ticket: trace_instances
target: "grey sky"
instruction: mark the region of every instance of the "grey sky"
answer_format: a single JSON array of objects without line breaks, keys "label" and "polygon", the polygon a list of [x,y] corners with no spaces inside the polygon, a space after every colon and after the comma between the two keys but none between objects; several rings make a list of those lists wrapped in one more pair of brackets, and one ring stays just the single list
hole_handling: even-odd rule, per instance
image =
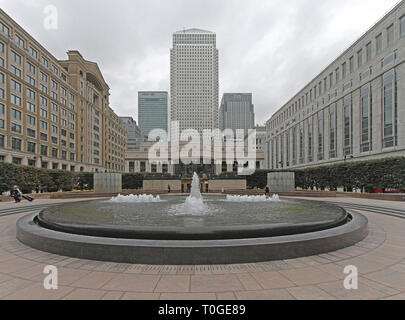
[{"label": "grey sky", "polygon": [[[262,124],[280,107],[397,3],[397,0],[108,0],[0,0],[0,7],[59,59],[66,59],[66,50],[77,49],[87,59],[98,63],[111,89],[111,105],[120,116],[130,115],[137,119],[137,92],[147,90],[170,90],[170,53],[172,33],[185,28],[195,27],[216,32],[220,58],[220,99],[223,92],[252,92],[256,111],[256,122]],[[59,18],[59,28],[55,32],[43,28],[44,6],[52,4],[58,8]]]}]

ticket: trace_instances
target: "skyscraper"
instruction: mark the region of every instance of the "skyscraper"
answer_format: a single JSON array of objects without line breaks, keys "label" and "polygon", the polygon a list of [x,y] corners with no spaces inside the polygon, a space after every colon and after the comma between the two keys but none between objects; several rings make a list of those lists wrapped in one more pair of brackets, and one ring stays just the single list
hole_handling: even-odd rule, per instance
[{"label": "skyscraper", "polygon": [[219,124],[221,130],[230,129],[234,130],[241,129],[245,130],[245,134],[247,134],[249,129],[253,129],[255,125],[255,121],[254,106],[252,102],[252,93],[224,93],[221,103],[220,112],[219,119],[220,117],[220,126]]},{"label": "skyscraper", "polygon": [[204,129],[211,129],[218,128],[218,94],[219,89],[218,72],[218,50],[216,47],[216,34],[212,32],[196,29],[189,29],[173,33],[173,47],[171,50],[171,121],[178,121],[180,132],[187,129],[195,129],[201,134]]},{"label": "skyscraper", "polygon": [[140,149],[140,145],[144,140],[141,129],[140,129],[135,120],[131,117],[120,117],[121,120],[124,128],[127,131],[128,135],[128,141],[127,146],[128,146],[127,150],[131,152],[132,151],[136,151]]},{"label": "skyscraper", "polygon": [[150,132],[155,129],[161,129],[167,132],[168,130],[168,93],[160,91],[145,91],[138,93],[138,124],[141,130],[142,130],[142,134],[148,136]]}]

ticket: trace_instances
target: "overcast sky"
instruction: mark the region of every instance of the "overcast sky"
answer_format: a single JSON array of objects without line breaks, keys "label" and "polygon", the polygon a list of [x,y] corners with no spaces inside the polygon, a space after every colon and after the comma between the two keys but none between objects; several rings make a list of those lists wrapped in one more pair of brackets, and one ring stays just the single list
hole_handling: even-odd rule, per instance
[{"label": "overcast sky", "polygon": [[[173,32],[192,27],[215,31],[220,55],[220,99],[223,92],[252,92],[256,111],[256,122],[262,124],[279,108],[320,72],[398,2],[398,0],[52,0],[0,0],[0,7],[32,35],[58,59],[66,59],[66,50],[77,49],[82,53],[85,59],[97,62],[111,90],[110,104],[120,116],[133,116],[137,121],[137,92],[147,90],[170,91],[170,51]],[[47,30],[43,27],[44,9],[49,4],[55,5],[58,10],[58,30]]]}]

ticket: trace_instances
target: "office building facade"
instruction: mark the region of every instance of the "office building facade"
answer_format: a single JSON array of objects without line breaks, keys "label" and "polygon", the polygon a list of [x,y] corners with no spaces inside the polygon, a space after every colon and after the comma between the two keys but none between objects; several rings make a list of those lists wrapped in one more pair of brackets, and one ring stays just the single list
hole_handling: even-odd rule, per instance
[{"label": "office building facade", "polygon": [[[123,171],[125,167],[124,161],[126,146],[125,132],[119,122],[114,123],[116,115],[109,107],[108,98],[108,87],[103,80],[97,64],[85,61],[77,51],[68,51],[69,60],[59,61],[3,11],[0,9],[0,161],[49,169],[57,169],[75,171],[104,171],[108,170]],[[118,149],[111,147],[115,142],[113,130],[120,133],[119,144],[119,153],[117,151],[116,160],[108,164],[107,158]]]},{"label": "office building facade", "polygon": [[145,139],[139,126],[138,126],[136,121],[131,117],[120,117],[121,120],[123,124],[123,126],[127,133],[128,140],[127,147],[127,151],[129,152],[136,151],[140,149],[140,145]]},{"label": "office building facade", "polygon": [[255,125],[255,119],[254,106],[252,102],[252,93],[224,93],[221,103],[219,114],[220,130],[231,129],[235,132],[239,129],[243,129],[247,135],[249,129],[254,129]]},{"label": "office building facade", "polygon": [[143,134],[144,135],[148,136],[150,132],[155,129],[160,129],[168,132],[168,92],[152,91],[144,91],[138,93],[138,124]]},{"label": "office building facade", "polygon": [[271,117],[266,124],[267,134],[265,148],[266,167],[271,169],[300,168],[350,161],[367,160],[405,155],[405,2],[402,1],[305,87]]},{"label": "office building facade", "polygon": [[212,32],[196,29],[187,29],[189,30],[180,31],[173,34],[173,47],[171,51],[171,122],[175,121],[179,123],[179,132],[189,129],[196,129],[201,135],[204,129],[214,129],[219,128],[218,109],[219,82],[218,77],[218,51],[216,47],[216,34]]}]

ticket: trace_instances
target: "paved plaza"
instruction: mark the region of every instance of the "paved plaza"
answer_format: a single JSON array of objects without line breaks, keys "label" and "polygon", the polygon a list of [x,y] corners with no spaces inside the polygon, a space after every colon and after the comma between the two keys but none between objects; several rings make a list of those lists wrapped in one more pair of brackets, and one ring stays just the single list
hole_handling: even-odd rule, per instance
[{"label": "paved plaza", "polygon": [[[22,209],[33,204],[26,203],[16,204],[8,202],[0,204],[0,299],[6,300],[23,299],[101,299],[106,300],[125,299],[195,300],[204,299],[214,300],[253,299],[276,300],[299,300],[316,299],[325,300],[344,299],[405,299],[405,219],[361,210],[357,210],[369,219],[369,235],[365,240],[352,247],[325,254],[297,259],[237,265],[191,266],[168,266],[136,265],[84,260],[55,255],[29,248],[16,240],[16,221],[31,211],[1,216],[2,210],[11,208]],[[365,199],[341,198],[328,198],[323,200],[405,210],[405,204],[400,202],[380,201]],[[345,277],[344,268],[350,265],[357,266],[359,273],[359,290],[345,290],[343,283]],[[58,269],[59,290],[45,290],[43,284],[45,276],[44,267],[48,265],[55,265]],[[68,202],[65,200],[37,200],[34,205],[47,205],[51,203]]]}]

